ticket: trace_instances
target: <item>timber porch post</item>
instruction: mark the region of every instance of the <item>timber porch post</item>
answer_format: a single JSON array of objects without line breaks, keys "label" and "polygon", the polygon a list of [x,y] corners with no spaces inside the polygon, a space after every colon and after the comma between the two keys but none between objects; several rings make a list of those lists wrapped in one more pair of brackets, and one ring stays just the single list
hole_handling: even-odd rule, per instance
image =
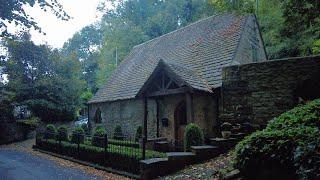
[{"label": "timber porch post", "polygon": [[193,124],[194,120],[194,115],[193,100],[193,94],[189,92],[187,92],[186,95],[186,109],[187,121],[188,123],[192,122]]},{"label": "timber porch post", "polygon": [[147,118],[148,114],[147,103],[147,99],[148,98],[144,97],[144,115],[143,130],[142,148],[142,158],[144,161],[145,157],[146,151],[147,133]]}]

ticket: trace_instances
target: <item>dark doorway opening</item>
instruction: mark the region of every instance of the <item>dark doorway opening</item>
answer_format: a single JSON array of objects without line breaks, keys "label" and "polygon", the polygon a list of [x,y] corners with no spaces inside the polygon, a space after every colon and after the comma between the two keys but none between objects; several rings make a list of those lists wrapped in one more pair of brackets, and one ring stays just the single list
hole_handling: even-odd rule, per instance
[{"label": "dark doorway opening", "polygon": [[179,141],[182,142],[183,140],[185,127],[187,123],[187,116],[186,107],[186,103],[185,101],[181,101],[176,107],[175,109],[174,116],[174,123],[175,125],[174,130],[175,138],[179,143]]},{"label": "dark doorway opening", "polygon": [[101,112],[100,108],[98,108],[95,113],[94,119],[95,123],[101,123],[102,121]]}]

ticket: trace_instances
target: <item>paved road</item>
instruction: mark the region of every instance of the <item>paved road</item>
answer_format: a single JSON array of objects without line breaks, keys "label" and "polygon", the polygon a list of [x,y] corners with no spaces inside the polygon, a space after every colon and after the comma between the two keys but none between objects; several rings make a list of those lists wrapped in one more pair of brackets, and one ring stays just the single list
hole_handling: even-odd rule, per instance
[{"label": "paved road", "polygon": [[36,179],[43,180],[73,180],[96,179],[101,179],[100,177],[92,176],[94,175],[89,175],[84,172],[80,170],[60,166],[53,161],[37,156],[31,154],[26,152],[22,152],[12,149],[0,149],[0,180],[38,180]]}]

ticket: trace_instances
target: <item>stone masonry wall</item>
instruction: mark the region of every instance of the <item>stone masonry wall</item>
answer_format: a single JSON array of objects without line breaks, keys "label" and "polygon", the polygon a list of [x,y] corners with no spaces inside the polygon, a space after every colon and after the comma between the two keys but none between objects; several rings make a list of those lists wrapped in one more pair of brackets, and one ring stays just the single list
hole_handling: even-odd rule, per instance
[{"label": "stone masonry wall", "polygon": [[[136,130],[139,126],[143,126],[144,110],[144,105],[142,100],[133,99],[131,100],[127,100],[105,103],[95,104],[91,104],[89,108],[89,117],[92,128],[93,131],[97,125],[94,121],[94,115],[98,108],[100,107],[102,120],[101,124],[105,126],[109,137],[113,138],[114,129],[116,125],[120,125],[125,136],[133,139],[135,135]],[[156,104],[154,100],[148,100],[148,138],[152,138],[156,137]]]},{"label": "stone masonry wall", "polygon": [[[317,93],[320,95],[319,83],[316,85],[312,83],[308,85],[304,82],[320,82],[320,56],[313,56],[315,57],[294,58],[268,61],[260,63],[256,63],[227,67],[223,69],[222,77],[223,81],[221,94],[222,96],[222,111],[219,118],[223,121],[238,122],[243,122],[247,121],[259,124],[266,124],[268,120],[269,120],[292,108],[298,104],[298,97],[308,95],[307,93],[312,91]],[[297,94],[297,89],[302,89],[306,94]],[[318,86],[319,91],[315,90]]]}]

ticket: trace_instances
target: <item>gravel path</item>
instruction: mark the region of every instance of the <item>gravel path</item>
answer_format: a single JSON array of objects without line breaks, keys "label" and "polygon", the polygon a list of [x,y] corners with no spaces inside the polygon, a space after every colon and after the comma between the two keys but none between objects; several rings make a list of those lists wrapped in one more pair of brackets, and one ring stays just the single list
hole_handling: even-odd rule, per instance
[{"label": "gravel path", "polygon": [[26,141],[12,144],[8,145],[0,146],[0,180],[32,180],[36,179],[57,180],[71,180],[76,179],[74,180],[94,179],[92,180],[108,179],[112,180],[117,179],[128,179],[128,178],[103,171],[95,169],[91,167],[85,166],[75,163],[59,158],[55,157],[32,150],[32,145],[34,142],[34,140],[28,140]]},{"label": "gravel path", "polygon": [[218,180],[222,179],[222,174],[231,167],[231,157],[230,153],[226,153],[228,154],[223,154],[215,158],[203,163],[199,164],[192,165],[176,173],[160,178],[158,179],[163,180],[195,180],[193,179],[202,180]]}]

